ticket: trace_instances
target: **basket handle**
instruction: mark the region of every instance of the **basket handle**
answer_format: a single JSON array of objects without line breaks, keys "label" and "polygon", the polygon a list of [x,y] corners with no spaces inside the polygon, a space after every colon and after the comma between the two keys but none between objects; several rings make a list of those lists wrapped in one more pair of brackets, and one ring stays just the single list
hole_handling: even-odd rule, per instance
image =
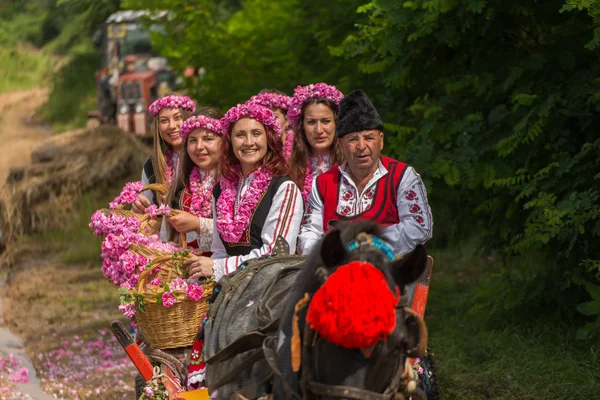
[{"label": "basket handle", "polygon": [[[165,185],[160,183],[156,183],[152,184],[144,185],[142,191],[150,190],[155,191],[162,195],[166,195],[168,191],[168,186]],[[126,204],[119,204],[116,209],[124,209],[125,205]]]},{"label": "basket handle", "polygon": [[143,191],[150,190],[155,191],[163,195],[166,195],[168,191],[168,186],[164,184],[158,183],[154,183],[152,184],[148,184],[143,187]]},{"label": "basket handle", "polygon": [[159,267],[164,263],[173,259],[173,255],[165,255],[163,256],[159,256],[153,259],[150,266],[145,270],[141,273],[138,279],[137,290],[138,292],[142,292],[143,289],[146,284],[146,282],[151,275],[152,272]]},{"label": "basket handle", "polygon": [[[188,247],[187,246],[186,234],[182,232],[180,232],[178,236],[178,243],[179,247],[184,248]],[[174,216],[181,212],[181,210],[173,209],[171,209],[171,213],[170,216]]]},{"label": "basket handle", "polygon": [[179,247],[183,248],[187,248],[186,234],[182,232],[180,234],[179,232],[179,237],[178,241]]}]

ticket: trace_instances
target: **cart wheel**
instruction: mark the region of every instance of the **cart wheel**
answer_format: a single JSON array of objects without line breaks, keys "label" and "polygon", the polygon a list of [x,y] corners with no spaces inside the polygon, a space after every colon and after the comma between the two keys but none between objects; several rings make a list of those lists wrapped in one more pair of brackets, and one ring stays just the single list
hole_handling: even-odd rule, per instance
[{"label": "cart wheel", "polygon": [[425,395],[427,400],[440,400],[439,385],[436,366],[435,367],[434,354],[427,348],[426,356],[421,357],[420,367],[421,366],[424,372],[418,376],[421,381],[421,387]]}]

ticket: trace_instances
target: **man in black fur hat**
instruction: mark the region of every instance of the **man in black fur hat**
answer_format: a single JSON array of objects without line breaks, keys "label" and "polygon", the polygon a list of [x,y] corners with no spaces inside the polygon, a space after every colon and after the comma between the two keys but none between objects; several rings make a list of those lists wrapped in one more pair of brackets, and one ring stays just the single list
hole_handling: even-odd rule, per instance
[{"label": "man in black fur hat", "polygon": [[412,167],[404,163],[381,155],[384,143],[383,121],[363,90],[355,90],[340,102],[337,126],[337,134],[346,162],[318,176],[312,187],[308,207],[299,237],[298,251],[302,254],[308,254],[323,234],[329,230],[331,221],[365,219],[375,221],[382,225],[384,238],[392,247],[397,256],[403,255],[413,250],[417,244],[426,242],[432,235],[433,222],[425,188],[419,175]]}]

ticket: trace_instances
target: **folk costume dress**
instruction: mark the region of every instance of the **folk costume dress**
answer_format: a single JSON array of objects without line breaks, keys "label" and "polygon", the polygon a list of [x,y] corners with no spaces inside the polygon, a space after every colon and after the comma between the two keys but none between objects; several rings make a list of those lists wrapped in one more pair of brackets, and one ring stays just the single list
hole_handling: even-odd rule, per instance
[{"label": "folk costume dress", "polygon": [[200,234],[194,231],[186,232],[186,241],[188,246],[199,250],[203,253],[202,255],[210,257],[213,235],[213,230],[212,191],[215,184],[215,177],[216,171],[203,171],[194,166],[188,186],[178,192],[175,196],[172,207],[189,213],[199,218],[200,230]]},{"label": "folk costume dress", "polygon": [[[215,216],[215,224],[213,234],[212,248],[214,263],[214,277],[217,282],[223,275],[229,274],[236,270],[244,261],[271,253],[278,236],[283,237],[293,250],[297,244],[297,238],[302,219],[304,208],[301,193],[296,184],[287,177],[268,178],[269,182],[264,184],[262,190],[257,190],[257,185],[253,185],[253,181],[263,180],[261,168],[251,173],[245,180],[240,173],[236,182],[227,181],[224,177],[213,189],[213,212]],[[232,240],[231,229],[241,230],[241,235],[238,240]],[[237,213],[249,213],[248,218],[239,218],[239,222],[234,220]],[[256,196],[255,205],[248,211],[249,198]],[[226,196],[233,203],[221,208],[226,202],[222,196]],[[232,207],[234,215],[224,215],[225,208],[231,212]],[[224,218],[230,220],[230,224],[220,223]],[[235,193],[224,193],[224,187],[229,192],[235,189]]]}]

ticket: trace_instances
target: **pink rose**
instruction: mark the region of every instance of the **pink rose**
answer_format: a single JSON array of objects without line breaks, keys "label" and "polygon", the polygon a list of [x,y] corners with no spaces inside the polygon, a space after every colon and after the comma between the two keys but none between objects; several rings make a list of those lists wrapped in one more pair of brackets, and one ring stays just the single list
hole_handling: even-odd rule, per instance
[{"label": "pink rose", "polygon": [[169,284],[169,289],[172,293],[177,291],[182,292],[186,292],[188,288],[187,282],[181,278],[174,278]]},{"label": "pink rose", "polygon": [[167,307],[171,307],[172,306],[176,303],[176,299],[174,295],[173,294],[169,292],[165,292],[164,294],[163,292],[162,298],[161,298],[163,306]]},{"label": "pink rose", "polygon": [[189,285],[187,289],[187,295],[190,300],[196,301],[201,299],[203,294],[203,290],[201,286],[196,283]]},{"label": "pink rose", "polygon": [[151,286],[161,286],[162,284],[161,280],[159,278],[155,278],[151,280],[150,283]]},{"label": "pink rose", "polygon": [[136,311],[135,309],[135,305],[130,303],[131,304],[127,304],[118,306],[118,308],[123,314],[125,316],[129,319],[132,319],[135,315]]}]

